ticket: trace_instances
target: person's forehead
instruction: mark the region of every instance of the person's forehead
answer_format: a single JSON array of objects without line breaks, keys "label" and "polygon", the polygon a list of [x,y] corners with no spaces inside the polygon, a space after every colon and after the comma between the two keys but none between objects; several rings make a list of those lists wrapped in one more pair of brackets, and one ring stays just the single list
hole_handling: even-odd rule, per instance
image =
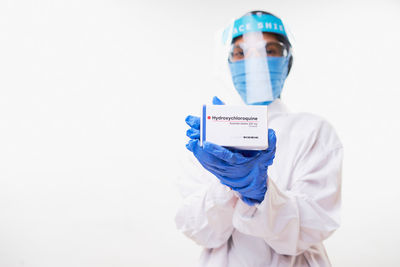
[{"label": "person's forehead", "polygon": [[233,44],[237,44],[243,42],[255,40],[255,41],[260,40],[264,40],[268,42],[274,41],[278,41],[278,40],[275,34],[271,33],[263,32],[250,32],[236,38],[236,39]]}]

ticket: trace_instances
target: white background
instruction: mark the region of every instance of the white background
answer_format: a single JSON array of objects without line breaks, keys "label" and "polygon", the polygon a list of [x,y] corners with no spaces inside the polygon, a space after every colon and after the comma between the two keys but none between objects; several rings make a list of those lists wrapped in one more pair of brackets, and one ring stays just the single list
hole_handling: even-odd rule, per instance
[{"label": "white background", "polygon": [[201,249],[175,229],[174,216],[181,200],[174,183],[178,171],[177,158],[183,153],[186,140],[184,118],[215,95],[215,84],[212,69],[214,33],[231,19],[253,9],[263,9],[279,15],[289,27],[293,35],[294,65],[284,88],[283,99],[292,111],[305,111],[323,116],[334,125],[344,145],[343,196],[342,226],[326,243],[333,266],[399,266],[400,221],[399,142],[400,86],[399,79],[400,1],[166,1],[90,0],[24,1],[0,0],[0,267],[27,266],[31,267],[70,266],[194,266]]}]

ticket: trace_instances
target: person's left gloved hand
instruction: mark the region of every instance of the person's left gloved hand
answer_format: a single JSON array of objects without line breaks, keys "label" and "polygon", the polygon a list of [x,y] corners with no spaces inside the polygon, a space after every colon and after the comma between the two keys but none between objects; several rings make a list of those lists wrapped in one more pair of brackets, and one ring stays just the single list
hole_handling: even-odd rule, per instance
[{"label": "person's left gloved hand", "polygon": [[251,151],[254,153],[245,153],[249,151],[237,150],[230,150],[221,146],[207,142],[201,147],[198,139],[191,139],[186,146],[194,155],[198,160],[202,166],[213,174],[225,185],[240,193],[243,201],[250,205],[257,203],[261,203],[264,199],[267,188],[268,168],[273,162],[275,156],[276,146],[276,139],[274,130],[269,129],[268,134],[269,147],[265,150],[257,151]]}]

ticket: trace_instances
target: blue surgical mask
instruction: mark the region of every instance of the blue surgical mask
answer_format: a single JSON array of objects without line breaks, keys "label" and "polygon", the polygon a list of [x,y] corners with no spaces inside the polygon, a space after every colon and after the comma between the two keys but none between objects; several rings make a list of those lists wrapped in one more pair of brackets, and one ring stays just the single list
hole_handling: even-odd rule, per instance
[{"label": "blue surgical mask", "polygon": [[[284,83],[288,73],[288,69],[289,57],[258,57],[256,58],[251,58],[229,63],[234,86],[245,103],[251,105],[267,105],[271,103],[280,96]],[[271,101],[266,101],[263,92],[260,95],[255,92],[249,92],[249,90],[272,90],[272,99],[268,99]],[[249,93],[252,93],[252,101],[248,102],[249,96],[248,98]],[[251,69],[246,70],[246,66],[249,66],[249,62],[252,65]],[[267,61],[268,67],[267,71],[265,67],[265,61]],[[269,71],[269,75],[265,72]],[[248,86],[250,82],[252,86]]]}]

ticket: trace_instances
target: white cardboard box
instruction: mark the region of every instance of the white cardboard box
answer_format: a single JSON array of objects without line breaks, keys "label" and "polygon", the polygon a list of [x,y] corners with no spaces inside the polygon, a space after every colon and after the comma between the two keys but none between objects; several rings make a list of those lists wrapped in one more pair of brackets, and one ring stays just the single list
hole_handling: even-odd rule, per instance
[{"label": "white cardboard box", "polygon": [[268,148],[268,124],[267,120],[268,116],[268,110],[267,106],[259,106],[255,105],[243,106],[215,105],[203,105],[200,128],[200,138],[201,146],[205,140],[206,141],[226,147],[236,148],[246,150],[263,150]]}]

